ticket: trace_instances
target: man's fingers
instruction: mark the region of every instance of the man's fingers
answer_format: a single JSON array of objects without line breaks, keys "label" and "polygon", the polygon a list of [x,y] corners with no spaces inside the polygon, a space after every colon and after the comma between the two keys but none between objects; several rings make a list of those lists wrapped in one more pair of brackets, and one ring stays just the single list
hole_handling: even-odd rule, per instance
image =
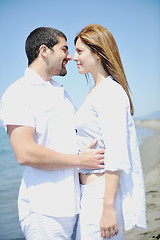
[{"label": "man's fingers", "polygon": [[104,162],[103,158],[104,160],[104,155],[103,154],[99,154],[95,157],[99,160],[103,160]]},{"label": "man's fingers", "polygon": [[100,148],[96,150],[97,152],[97,154],[104,154],[105,153],[105,149],[104,148]]},{"label": "man's fingers", "polygon": [[88,148],[92,148],[96,145],[97,141],[97,139],[94,139],[92,143],[88,146]]},{"label": "man's fingers", "polygon": [[100,169],[104,169],[106,167],[103,165],[99,165],[95,168]]}]

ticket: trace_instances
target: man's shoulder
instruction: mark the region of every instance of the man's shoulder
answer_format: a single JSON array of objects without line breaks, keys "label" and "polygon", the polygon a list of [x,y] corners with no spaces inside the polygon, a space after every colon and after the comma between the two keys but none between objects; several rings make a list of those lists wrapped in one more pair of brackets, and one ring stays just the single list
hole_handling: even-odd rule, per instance
[{"label": "man's shoulder", "polygon": [[59,84],[59,83],[52,79],[51,78],[52,85],[55,87],[63,87],[63,85]]},{"label": "man's shoulder", "polygon": [[24,76],[20,78],[11,84],[5,91],[2,97],[3,100],[4,98],[12,95],[19,94],[25,91],[25,83],[24,85],[25,81],[25,76]]}]

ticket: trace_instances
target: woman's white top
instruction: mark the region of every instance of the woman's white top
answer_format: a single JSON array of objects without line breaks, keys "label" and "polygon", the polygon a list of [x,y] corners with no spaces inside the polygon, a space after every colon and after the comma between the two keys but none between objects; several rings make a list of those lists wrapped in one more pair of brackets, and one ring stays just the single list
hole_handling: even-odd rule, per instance
[{"label": "woman's white top", "polygon": [[[89,144],[96,138],[98,141],[97,148],[105,148],[105,170],[115,171],[122,170],[121,174],[119,188],[121,195],[122,206],[125,229],[128,230],[135,226],[139,227],[146,228],[146,208],[144,184],[141,163],[140,158],[137,138],[134,123],[130,111],[130,105],[128,97],[123,88],[109,76],[105,79],[103,79],[101,83],[92,90],[76,114],[76,126],[77,132],[78,150],[80,151]],[[103,170],[89,170],[79,169],[79,171],[85,174],[99,172],[103,172]]]}]

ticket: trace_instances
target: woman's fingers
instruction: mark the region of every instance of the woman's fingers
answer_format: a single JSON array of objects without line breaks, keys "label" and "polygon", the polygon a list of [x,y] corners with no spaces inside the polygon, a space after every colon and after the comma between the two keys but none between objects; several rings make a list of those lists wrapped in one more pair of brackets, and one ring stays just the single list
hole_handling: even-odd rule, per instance
[{"label": "woman's fingers", "polygon": [[118,227],[114,227],[116,228],[102,229],[101,230],[101,237],[103,238],[105,238],[110,239],[108,238],[113,237],[118,234]]}]

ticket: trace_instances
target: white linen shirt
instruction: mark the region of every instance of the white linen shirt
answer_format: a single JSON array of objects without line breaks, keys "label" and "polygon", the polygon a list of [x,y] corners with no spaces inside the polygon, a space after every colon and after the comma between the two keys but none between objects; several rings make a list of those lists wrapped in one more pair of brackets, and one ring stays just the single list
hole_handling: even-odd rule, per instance
[{"label": "white linen shirt", "polygon": [[[76,154],[76,139],[74,115],[74,108],[67,94],[62,87],[53,80],[45,82],[40,76],[31,69],[27,68],[24,77],[18,80],[7,89],[1,100],[1,114],[4,125],[20,125],[33,127],[35,130],[35,141],[39,144],[45,146],[58,152],[69,154]],[[80,197],[78,173],[76,169],[70,169],[47,171],[30,167],[26,167],[23,176],[19,192],[18,204],[19,210],[19,219],[21,220],[25,218],[29,213],[34,212],[50,216],[60,217],[73,216],[79,212],[79,201]]]},{"label": "white linen shirt", "polygon": [[[78,148],[79,152],[95,138],[98,140],[97,147],[104,148],[106,149],[105,154],[105,170],[116,171],[121,170],[120,182],[119,187],[121,198],[125,229],[128,230],[135,226],[139,227],[146,228],[146,213],[144,184],[137,140],[134,123],[130,111],[130,105],[128,97],[121,85],[112,79],[112,77],[107,77],[94,89],[90,93],[80,108],[76,113],[76,123]],[[98,172],[102,172],[102,170],[91,170],[79,169],[79,171],[85,174]]]}]

